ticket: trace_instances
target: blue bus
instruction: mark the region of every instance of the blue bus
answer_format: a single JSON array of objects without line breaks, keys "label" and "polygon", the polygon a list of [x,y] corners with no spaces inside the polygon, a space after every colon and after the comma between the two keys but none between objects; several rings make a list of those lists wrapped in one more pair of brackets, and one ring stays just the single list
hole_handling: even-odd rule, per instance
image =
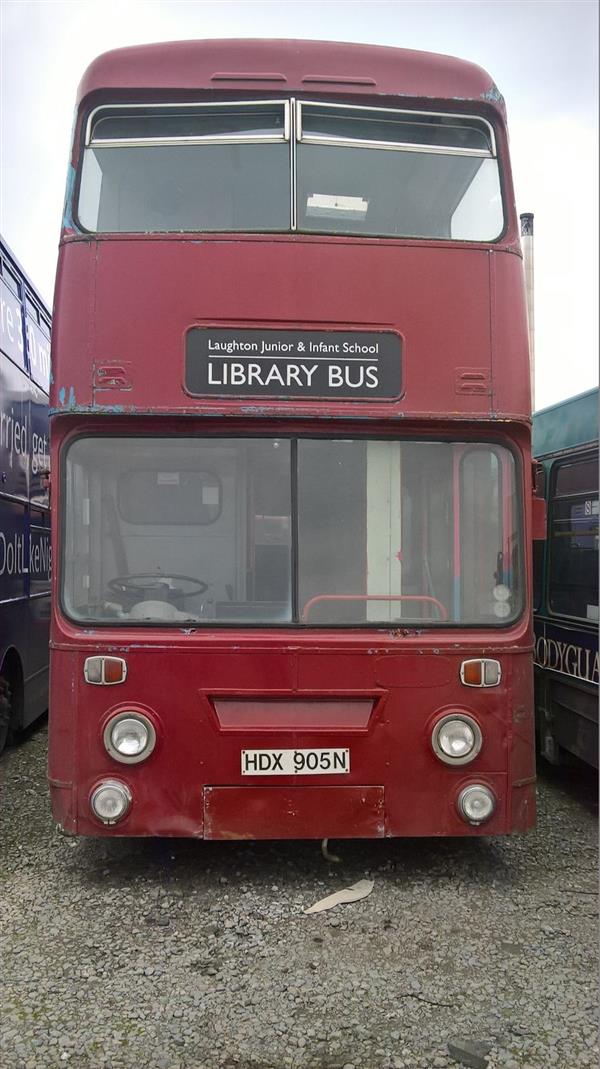
[{"label": "blue bus", "polygon": [[559,764],[566,754],[571,754],[598,769],[598,695],[599,673],[598,638],[598,540],[599,518],[598,469],[598,389],[594,389],[536,413],[533,420],[533,451],[537,461],[537,493],[547,501],[547,542],[534,543],[535,698],[538,742],[542,754],[550,763]]},{"label": "blue bus", "polygon": [[0,752],[10,736],[26,727],[47,710],[48,702],[48,683],[51,549],[50,545],[49,496],[48,397],[50,373],[50,314],[8,246],[0,238]]}]

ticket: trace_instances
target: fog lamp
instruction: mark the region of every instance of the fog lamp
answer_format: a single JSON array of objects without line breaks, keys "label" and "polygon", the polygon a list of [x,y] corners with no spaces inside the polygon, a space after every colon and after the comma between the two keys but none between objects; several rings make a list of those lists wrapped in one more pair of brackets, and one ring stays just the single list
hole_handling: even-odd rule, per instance
[{"label": "fog lamp", "polygon": [[106,780],[96,787],[92,794],[90,802],[93,813],[103,824],[112,825],[121,820],[127,813],[131,805],[132,797],[130,790],[125,784],[115,780]]},{"label": "fog lamp", "polygon": [[140,713],[127,711],[120,713],[109,721],[104,731],[104,744],[107,751],[115,760],[131,764],[145,760],[153,751],[156,740],[156,732],[150,720]]},{"label": "fog lamp", "polygon": [[480,784],[472,784],[463,789],[458,797],[457,804],[460,815],[467,822],[474,825],[478,825],[488,820],[494,812],[496,805],[495,797],[489,788]]},{"label": "fog lamp", "polygon": [[442,761],[448,764],[457,765],[468,763],[474,759],[480,751],[482,743],[482,733],[476,721],[469,716],[452,713],[440,720],[435,726],[432,733],[432,746],[437,757]]}]

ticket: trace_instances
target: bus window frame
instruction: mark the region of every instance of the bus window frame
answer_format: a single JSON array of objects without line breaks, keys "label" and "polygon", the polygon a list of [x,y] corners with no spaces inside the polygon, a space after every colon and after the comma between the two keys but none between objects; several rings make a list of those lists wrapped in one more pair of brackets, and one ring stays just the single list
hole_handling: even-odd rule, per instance
[{"label": "bus window frame", "polygon": [[7,286],[7,287],[19,301],[21,304],[21,293],[20,295],[21,284],[8,263],[2,258],[0,261],[0,276]]},{"label": "bus window frame", "polygon": [[[522,456],[517,446],[510,440],[492,436],[463,442],[468,448],[485,447],[505,449],[511,456],[513,463],[515,502],[515,526],[519,539],[519,569],[521,577],[520,606],[517,612],[505,621],[489,623],[440,620],[409,622],[406,626],[423,631],[489,631],[494,633],[518,627],[530,611],[525,560],[525,493]],[[298,633],[324,631],[343,633],[354,631],[389,631],[391,624],[382,621],[342,624],[313,624],[293,619],[285,622],[217,621],[195,624],[200,633],[215,630],[268,630]],[[333,436],[322,429],[313,428],[302,433],[287,431],[274,435],[278,440],[290,440],[291,481],[290,485],[291,499],[291,610],[299,616],[298,587],[298,554],[297,443],[302,439],[330,441]],[[67,473],[67,457],[72,446],[79,440],[96,438],[104,440],[108,437],[163,438],[180,438],[184,436],[171,430],[160,431],[136,430],[132,428],[107,432],[95,428],[70,434],[60,443],[59,472],[60,494],[60,522],[62,530],[66,531]],[[59,549],[57,598],[56,603],[60,615],[72,626],[103,630],[160,629],[171,631],[181,628],[181,622],[94,620],[82,621],[71,616],[66,609],[64,594],[64,573],[66,540],[63,536]],[[416,433],[411,437],[399,439],[392,435],[370,434],[352,432],[354,440],[428,442],[459,444],[455,436],[446,433],[438,434],[434,440],[426,434]],[[229,436],[247,439],[264,439],[269,436],[263,431],[252,430]],[[205,431],[192,437],[209,440],[223,437],[217,431]],[[340,429],[337,437],[347,437],[347,431]]]},{"label": "bus window frame", "polygon": [[20,282],[14,271],[4,257],[0,257],[0,279],[15,299],[19,307],[22,341],[22,347],[20,357],[20,361],[2,347],[2,354],[12,365],[31,379],[31,374],[29,354],[26,335],[26,318],[24,314],[24,307],[26,292],[25,284]]},{"label": "bus window frame", "polygon": [[[381,107],[359,103],[351,104],[306,99],[292,95],[286,98],[279,97],[247,100],[189,101],[106,102],[83,113],[82,130],[79,140],[73,193],[72,218],[80,233],[93,236],[103,240],[126,236],[136,239],[154,238],[157,234],[164,239],[179,240],[188,235],[220,236],[263,235],[269,240],[273,235],[367,242],[425,243],[447,247],[487,247],[501,244],[509,229],[509,212],[505,184],[505,166],[500,157],[494,124],[481,114],[428,110]],[[149,147],[162,145],[257,144],[289,144],[290,227],[282,230],[239,230],[107,231],[91,230],[83,226],[79,216],[79,206],[85,152],[94,147]],[[299,144],[330,145],[360,148],[390,149],[396,151],[427,152],[431,154],[473,157],[496,160],[502,211],[502,229],[494,239],[456,239],[448,237],[422,237],[297,229],[297,195],[298,185],[296,151]],[[95,142],[91,137],[93,115],[102,110],[163,109],[178,107],[203,108],[252,106],[284,104],[284,131],[282,136],[261,136],[232,138],[227,135],[168,139],[113,139]],[[458,149],[410,144],[333,139],[325,137],[312,139],[301,136],[301,109],[303,105],[389,113],[400,116],[404,115],[474,120],[483,124],[489,132],[491,151]]]},{"label": "bus window frame", "polygon": [[[23,341],[21,362],[17,362],[11,354],[2,349],[1,355],[27,382],[27,395],[24,404],[28,410],[26,420],[28,448],[27,492],[22,495],[0,486],[0,500],[22,507],[27,520],[27,530],[49,531],[50,515],[50,505],[38,503],[32,496],[32,438],[33,434],[32,413],[33,395],[39,391],[48,409],[49,393],[34,378],[26,324],[36,314],[35,324],[44,334],[47,330],[47,339],[50,345],[51,329],[38,301],[33,295],[28,280],[19,277],[7,257],[3,253],[0,257],[0,279],[18,303]],[[14,597],[5,598],[0,596],[0,606],[42,598],[50,598],[51,575],[45,582],[49,585],[45,591],[31,592],[31,573],[28,569],[25,592]]]},{"label": "bus window frame", "polygon": [[[215,144],[288,143],[291,139],[291,99],[272,99],[231,101],[184,101],[111,104],[100,104],[90,112],[87,118],[83,148],[136,147],[148,147],[170,145]],[[94,115],[101,111],[136,110],[186,108],[192,108],[197,110],[227,108],[231,110],[246,107],[272,107],[276,105],[283,105],[284,125],[281,133],[269,135],[260,134],[242,136],[220,135],[193,135],[182,137],[125,138],[96,139],[92,137]]]},{"label": "bus window frame", "polygon": [[583,498],[587,491],[583,491],[578,494],[569,493],[556,496],[556,482],[561,466],[595,459],[594,449],[584,451],[558,457],[552,461],[550,471],[547,475],[546,482],[549,491],[547,500],[548,510],[548,533],[546,559],[544,566],[542,602],[545,606],[549,617],[559,620],[571,621],[578,624],[596,624],[596,622],[585,617],[559,612],[552,608],[551,597],[551,573],[553,561],[553,549],[554,539],[553,535],[554,507],[556,502],[567,500],[571,501],[575,498]]},{"label": "bus window frame", "polygon": [[[482,158],[498,158],[494,130],[488,120],[480,116],[436,111],[427,111],[407,109],[382,108],[366,105],[316,101],[292,98],[291,102],[295,105],[295,127],[294,132],[298,143],[322,145],[329,144],[346,147],[360,147],[443,155],[455,155]],[[458,147],[431,145],[409,142],[382,141],[356,138],[344,138],[327,135],[304,135],[302,128],[302,111],[303,107],[310,108],[357,111],[402,116],[417,116],[428,118],[475,120],[487,128],[491,150],[471,149]]]}]

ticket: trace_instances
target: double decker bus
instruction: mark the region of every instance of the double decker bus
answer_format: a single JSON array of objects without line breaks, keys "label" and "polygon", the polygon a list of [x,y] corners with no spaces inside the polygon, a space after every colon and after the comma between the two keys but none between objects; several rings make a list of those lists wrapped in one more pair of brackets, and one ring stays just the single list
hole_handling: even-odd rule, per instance
[{"label": "double decker bus", "polygon": [[56,288],[51,429],[56,491],[49,774],[55,820],[67,832],[89,835],[164,835],[219,839],[482,835],[525,831],[535,820],[530,541],[532,513],[529,358],[523,265],[510,169],[503,99],[488,74],[463,60],[397,49],[317,41],[210,41],[139,46],[103,54],[86,71],[79,89]]},{"label": "double decker bus", "polygon": [[598,769],[598,695],[599,673],[598,638],[598,406],[599,396],[596,388],[535,413],[533,420],[533,451],[539,462],[538,494],[547,500],[548,532],[546,542],[536,543],[534,563],[535,698],[538,741],[541,753],[551,764],[560,764],[566,755],[572,755]]},{"label": "double decker bus", "polygon": [[4,241],[0,238],[0,753],[11,735],[28,726],[48,708],[48,649],[50,618],[50,558],[48,400],[50,369],[50,314],[14,255]]}]

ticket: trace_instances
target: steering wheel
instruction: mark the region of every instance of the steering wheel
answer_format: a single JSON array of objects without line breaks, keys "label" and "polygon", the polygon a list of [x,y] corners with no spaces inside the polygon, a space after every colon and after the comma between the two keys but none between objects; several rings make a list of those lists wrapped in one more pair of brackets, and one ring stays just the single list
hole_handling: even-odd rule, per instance
[{"label": "steering wheel", "polygon": [[[116,577],[107,583],[108,588],[115,594],[133,598],[153,593],[172,595],[176,599],[200,596],[206,592],[209,584],[194,577],[184,575],[172,574],[141,573]],[[186,591],[180,589],[173,584],[181,582],[191,584],[193,589]]]}]

